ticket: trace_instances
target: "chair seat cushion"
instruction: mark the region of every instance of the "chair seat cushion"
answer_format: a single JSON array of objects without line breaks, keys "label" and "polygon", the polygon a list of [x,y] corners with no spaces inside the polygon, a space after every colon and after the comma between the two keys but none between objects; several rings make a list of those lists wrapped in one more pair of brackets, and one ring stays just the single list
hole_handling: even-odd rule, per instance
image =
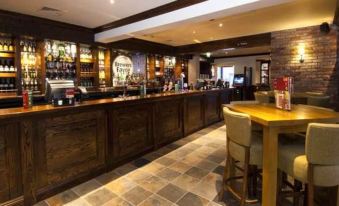
[{"label": "chair seat cushion", "polygon": [[[307,183],[308,166],[308,162],[305,153],[305,148],[304,144],[298,143],[293,144],[285,145],[279,145],[278,168],[289,175],[298,180],[302,182]],[[335,186],[339,184],[339,166],[335,165],[330,165],[324,166],[314,165],[314,185],[328,187]]]},{"label": "chair seat cushion", "polygon": [[[252,140],[250,150],[250,164],[253,165],[261,166],[262,164],[262,156],[263,152],[262,145],[262,135],[258,134],[260,133],[252,132]],[[231,156],[236,160],[241,161],[239,162],[244,162],[245,158],[245,152],[246,148],[234,142],[230,141],[229,144],[229,148]]]}]

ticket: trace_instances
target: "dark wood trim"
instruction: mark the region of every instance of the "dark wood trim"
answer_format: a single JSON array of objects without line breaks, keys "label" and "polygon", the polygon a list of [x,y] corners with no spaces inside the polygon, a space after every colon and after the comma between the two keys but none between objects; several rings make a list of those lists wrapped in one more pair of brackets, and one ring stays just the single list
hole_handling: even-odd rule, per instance
[{"label": "dark wood trim", "polygon": [[133,15],[113,22],[100,26],[94,29],[95,33],[100,32],[119,27],[129,24],[144,20],[153,17],[163,14],[167,13],[183,8],[199,3],[206,1],[207,0],[178,0],[152,9]]},{"label": "dark wood trim", "polygon": [[337,26],[339,26],[339,0],[337,0],[335,14],[333,21],[333,25],[334,24]]},{"label": "dark wood trim", "polygon": [[265,55],[269,55],[272,53],[268,52],[264,52],[262,53],[258,53],[246,54],[236,55],[224,56],[216,57],[212,57],[212,59],[222,59],[226,58],[224,59],[230,58],[245,57],[256,56]]},{"label": "dark wood trim", "polygon": [[78,42],[81,43],[94,44],[94,32],[92,29],[84,27],[66,23],[60,22],[38,17],[8,11],[0,10],[0,32],[4,33],[8,33],[17,36],[25,35],[33,37],[40,39],[46,39],[44,38],[66,41]]},{"label": "dark wood trim", "polygon": [[[176,53],[181,54],[185,54],[194,52],[198,52],[200,53],[213,51],[226,48],[247,48],[261,46],[270,46],[271,42],[271,33],[264,33],[262,34],[261,34],[246,36],[234,38],[219,40],[206,42],[198,44],[193,44],[180,46],[176,47]],[[241,45],[245,43],[247,45]]]},{"label": "dark wood trim", "polygon": [[130,39],[123,40],[111,43],[109,45],[110,48],[120,50],[125,50],[133,52],[140,52],[156,54],[167,55],[175,55],[175,47],[163,44],[153,42],[134,38],[130,38]]}]

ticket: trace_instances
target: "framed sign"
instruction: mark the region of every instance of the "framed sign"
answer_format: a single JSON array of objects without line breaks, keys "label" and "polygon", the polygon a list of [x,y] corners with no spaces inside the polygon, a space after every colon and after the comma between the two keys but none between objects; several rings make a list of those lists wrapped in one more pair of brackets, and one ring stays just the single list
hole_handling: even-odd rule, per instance
[{"label": "framed sign", "polygon": [[119,81],[123,81],[126,80],[126,76],[130,76],[133,72],[133,64],[131,58],[127,56],[122,55],[118,55],[114,60],[112,66],[113,73],[113,77]]}]

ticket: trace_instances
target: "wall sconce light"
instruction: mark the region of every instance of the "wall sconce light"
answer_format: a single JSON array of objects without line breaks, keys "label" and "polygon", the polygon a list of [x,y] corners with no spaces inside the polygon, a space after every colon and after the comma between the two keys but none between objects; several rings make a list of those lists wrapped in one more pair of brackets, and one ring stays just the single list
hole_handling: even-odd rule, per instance
[{"label": "wall sconce light", "polygon": [[210,52],[207,52],[206,55],[207,58],[210,58],[211,54]]},{"label": "wall sconce light", "polygon": [[298,46],[298,52],[299,58],[299,62],[302,63],[304,62],[305,50],[305,44],[304,43],[300,43]]}]

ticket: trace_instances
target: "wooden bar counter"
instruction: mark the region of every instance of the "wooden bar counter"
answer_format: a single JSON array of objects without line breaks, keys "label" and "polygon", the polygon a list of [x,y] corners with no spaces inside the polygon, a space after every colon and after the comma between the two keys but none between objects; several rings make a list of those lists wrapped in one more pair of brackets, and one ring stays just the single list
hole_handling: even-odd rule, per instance
[{"label": "wooden bar counter", "polygon": [[190,134],[208,125],[221,120],[221,105],[229,102],[230,89],[199,91],[193,91],[182,93],[167,93],[148,95],[144,97],[136,96],[124,98],[113,98],[85,101],[78,105],[67,107],[54,107],[50,105],[34,106],[28,109],[20,108],[0,109],[0,204],[11,205],[20,204],[31,205],[38,201],[74,186],[112,169],[145,153],[153,150]]}]

